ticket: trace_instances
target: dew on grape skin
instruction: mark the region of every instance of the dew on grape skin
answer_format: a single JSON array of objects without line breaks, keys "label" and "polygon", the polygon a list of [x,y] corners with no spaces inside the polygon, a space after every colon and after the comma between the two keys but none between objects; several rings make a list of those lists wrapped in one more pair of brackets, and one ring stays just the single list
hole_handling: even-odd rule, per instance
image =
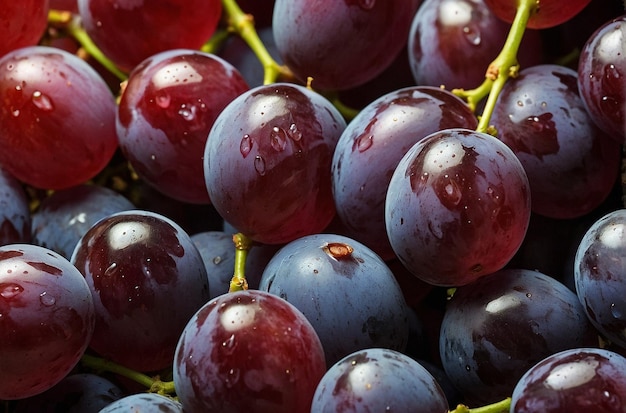
[{"label": "dew on grape skin", "polygon": [[242,137],[242,139],[240,143],[240,151],[244,159],[245,158],[246,158],[250,152],[253,146],[253,142],[254,142],[250,136],[250,135],[247,134]]},{"label": "dew on grape skin", "polygon": [[14,298],[24,291],[24,289],[21,285],[14,283],[4,283],[0,285],[0,296],[7,300]]},{"label": "dew on grape skin", "polygon": [[264,176],[266,171],[266,167],[264,158],[262,157],[263,156],[257,155],[254,160],[254,167],[258,174],[262,176]]}]

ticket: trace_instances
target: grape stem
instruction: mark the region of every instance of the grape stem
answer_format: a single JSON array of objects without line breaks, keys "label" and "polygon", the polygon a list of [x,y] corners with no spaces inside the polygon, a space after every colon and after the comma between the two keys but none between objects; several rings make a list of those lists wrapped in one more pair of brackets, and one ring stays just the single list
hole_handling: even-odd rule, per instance
[{"label": "grape stem", "polygon": [[170,394],[175,394],[175,387],[173,381],[167,382],[161,381],[158,377],[154,378],[151,377],[108,360],[98,357],[86,354],[84,354],[81,359],[81,364],[85,367],[93,369],[103,373],[103,371],[121,375],[132,380],[149,389],[149,391],[163,395]]},{"label": "grape stem", "polygon": [[233,235],[233,242],[235,246],[234,269],[234,274],[231,280],[229,288],[229,292],[248,290],[248,284],[245,275],[245,266],[249,250],[252,248],[253,242],[248,237],[241,233],[237,233]]},{"label": "grape stem", "polygon": [[508,413],[510,409],[511,402],[511,398],[507,396],[507,398],[501,401],[495,403],[480,407],[474,408],[468,408],[466,405],[460,404],[455,409],[450,411],[449,413]]},{"label": "grape stem", "polygon": [[253,15],[244,13],[235,0],[222,0],[225,15],[230,28],[242,38],[255,54],[262,65],[264,69],[264,79],[263,81],[265,85],[275,83],[280,76],[289,79],[294,78],[293,74],[285,65],[281,65],[271,56],[266,47],[260,38],[255,28]]},{"label": "grape stem", "polygon": [[517,57],[519,48],[529,19],[531,15],[537,12],[539,0],[519,0],[515,16],[505,42],[499,55],[491,62],[486,72],[485,79],[481,85],[474,89],[468,91],[461,89],[453,89],[452,93],[466,100],[471,109],[475,110],[477,104],[488,94],[487,100],[481,116],[476,130],[480,132],[486,132],[490,131],[490,127],[489,123],[499,95],[508,79],[512,77],[516,77],[519,71],[519,65]]}]

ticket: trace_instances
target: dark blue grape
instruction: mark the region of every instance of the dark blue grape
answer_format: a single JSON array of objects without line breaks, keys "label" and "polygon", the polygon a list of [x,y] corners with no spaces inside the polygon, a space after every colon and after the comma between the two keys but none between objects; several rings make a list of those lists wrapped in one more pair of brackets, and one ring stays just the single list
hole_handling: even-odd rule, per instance
[{"label": "dark blue grape", "polygon": [[30,231],[32,219],[29,208],[28,200],[24,189],[16,178],[0,166],[0,246],[7,244],[29,242],[31,239]]},{"label": "dark blue grape", "polygon": [[183,413],[183,405],[172,398],[155,393],[139,393],[127,396],[113,402],[99,411],[99,413],[151,413],[155,412],[164,413]]},{"label": "dark blue grape", "polygon": [[127,198],[107,187],[87,184],[53,192],[49,197],[43,199],[38,209],[32,216],[32,242],[50,249],[70,259],[73,252],[81,237],[99,220],[114,213],[134,209],[134,205]]},{"label": "dark blue grape", "polygon": [[574,263],[574,278],[577,295],[588,317],[604,337],[626,350],[626,210],[619,209],[602,216],[589,227],[581,240],[576,253]]},{"label": "dark blue grape", "polygon": [[352,353],[331,366],[319,383],[314,396],[311,413],[360,412],[404,412],[447,413],[449,408],[444,392],[436,380],[424,366],[409,357],[394,350],[378,348],[369,348]]},{"label": "dark blue grape", "polygon": [[382,259],[366,246],[348,237],[331,234],[315,234],[292,241],[277,252],[267,265],[258,288],[279,296],[290,302],[308,318],[315,329],[323,345],[328,366],[352,352],[368,347],[380,347],[403,351],[407,344],[409,328],[407,306],[399,286],[392,272]]},{"label": "dark blue grape", "polygon": [[545,357],[562,350],[594,344],[595,331],[589,322],[575,294],[561,283],[544,274],[529,270],[505,269],[457,289],[448,305],[441,325],[440,338],[440,354],[444,371],[470,404],[480,404],[497,402],[509,396],[521,376],[533,365]]}]

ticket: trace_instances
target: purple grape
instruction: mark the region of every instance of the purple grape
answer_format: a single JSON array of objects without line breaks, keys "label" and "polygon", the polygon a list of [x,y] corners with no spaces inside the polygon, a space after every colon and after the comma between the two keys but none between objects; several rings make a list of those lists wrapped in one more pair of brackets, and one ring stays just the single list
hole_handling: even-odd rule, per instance
[{"label": "purple grape", "polygon": [[96,325],[90,348],[104,357],[127,367],[140,371],[154,371],[168,367],[172,364],[177,341],[187,321],[209,298],[209,286],[205,267],[200,254],[187,233],[173,221],[159,214],[137,210],[117,213],[100,220],[85,233],[74,250],[71,261],[85,277],[94,298],[96,313]]},{"label": "purple grape", "polygon": [[27,198],[26,193],[20,182],[12,175],[0,166],[0,246],[8,244],[21,243],[26,243],[31,241],[31,236],[30,232],[32,223],[32,219]]},{"label": "purple grape", "polygon": [[332,234],[315,234],[297,239],[282,247],[267,264],[258,288],[276,295],[290,302],[304,314],[314,327],[324,347],[327,365],[331,365],[352,352],[366,348],[379,347],[401,351],[405,350],[408,338],[408,309],[401,290],[392,272],[382,259],[366,246],[348,237]]},{"label": "purple grape", "polygon": [[570,412],[585,413],[626,412],[626,358],[609,350],[597,348],[575,348],[556,353],[547,357],[529,369],[520,380],[513,391],[510,413],[565,413]]},{"label": "purple grape", "polygon": [[443,367],[450,380],[470,404],[480,405],[499,401],[510,395],[517,382],[528,369],[543,358],[562,350],[594,344],[597,340],[594,329],[589,322],[574,292],[553,278],[539,272],[528,270],[505,269],[458,288],[447,306],[441,326],[439,347]]},{"label": "purple grape", "polygon": [[56,385],[48,390],[32,397],[20,400],[16,404],[13,413],[55,413],[59,412],[68,413],[99,413],[102,408],[125,396],[122,390],[116,385],[104,377],[90,373],[75,373],[67,376]]},{"label": "purple grape", "polygon": [[134,209],[134,205],[122,195],[107,187],[86,184],[62,190],[56,191],[42,200],[40,206],[32,216],[32,243],[51,249],[69,260],[80,239],[97,221],[114,213]]},{"label": "purple grape", "polygon": [[86,350],[94,331],[95,316],[93,299],[89,288],[82,275],[67,259],[48,249],[30,244],[11,244],[0,247],[0,330],[2,337],[0,341],[0,400],[10,400],[26,398],[46,391],[61,381],[76,365]]},{"label": "purple grape", "polygon": [[277,49],[282,60],[301,81],[306,81],[308,77],[312,78],[314,88],[320,90],[339,90],[351,88],[371,80],[388,67],[404,47],[407,41],[411,20],[420,2],[419,0],[351,0],[339,1],[317,0],[276,0],[273,12],[272,27]]},{"label": "purple grape", "polygon": [[204,181],[202,156],[210,129],[218,115],[227,104],[250,87],[234,67],[219,57],[198,51],[177,49],[156,54],[140,63],[131,73],[118,106],[116,125],[121,149],[140,178],[168,196],[184,202],[206,204],[210,201]]},{"label": "purple grape", "polygon": [[255,241],[267,244],[282,244],[305,235],[322,231],[336,215],[331,186],[331,162],[336,143],[347,124],[336,108],[324,97],[304,87],[286,83],[276,83],[249,90],[232,101],[219,115],[210,132],[204,154],[204,170],[205,180],[211,201],[221,216],[238,230]]},{"label": "purple grape", "polygon": [[177,394],[184,407],[186,413],[213,413],[236,412],[259,413],[310,413],[311,402],[317,385],[325,372],[324,351],[314,329],[304,315],[288,302],[272,294],[257,290],[245,290],[221,295],[207,303],[190,319],[181,336],[176,351],[174,366],[174,380]]},{"label": "purple grape", "polygon": [[587,112],[578,92],[576,71],[567,67],[554,65],[539,65],[522,70],[518,76],[507,83],[499,96],[491,121],[498,131],[498,137],[513,150],[523,165],[529,179],[533,212],[550,217],[562,219],[580,217],[594,210],[609,196],[618,175],[621,150],[618,144],[596,127]]},{"label": "purple grape", "polygon": [[626,349],[626,258],[626,210],[620,209],[608,213],[600,218],[591,225],[583,236],[577,249],[574,261],[574,276],[576,292],[581,303],[587,315],[593,324],[603,336],[621,348]]},{"label": "purple grape", "polygon": [[530,191],[526,173],[514,153],[503,143],[491,135],[470,130],[456,128],[433,133],[414,145],[403,157],[392,176],[386,198],[385,215],[387,233],[393,249],[400,260],[415,276],[431,284],[442,286],[460,286],[503,268],[517,251],[527,230],[530,214]]},{"label": "purple grape", "polygon": [[578,68],[578,83],[583,101],[594,122],[620,144],[626,143],[626,50],[623,43],[626,36],[626,14],[602,24],[588,39],[580,53]]},{"label": "purple grape", "polygon": [[151,413],[155,412],[164,413],[183,413],[183,405],[179,402],[169,397],[155,393],[139,393],[126,396],[113,402],[99,411],[99,413]]},{"label": "purple grape", "polygon": [[314,396],[311,413],[360,412],[403,412],[448,413],[449,406],[442,389],[434,377],[420,363],[401,353],[390,349],[370,348],[352,353],[331,366],[319,383]]},{"label": "purple grape", "polygon": [[364,108],[348,125],[339,139],[334,153],[332,165],[333,191],[338,217],[346,228],[349,236],[371,248],[385,260],[396,257],[386,236],[384,206],[386,193],[391,177],[401,158],[411,146],[426,136],[442,129],[457,127],[475,129],[477,125],[476,117],[464,102],[449,92],[438,88],[428,87],[410,87],[394,91],[380,97]]}]

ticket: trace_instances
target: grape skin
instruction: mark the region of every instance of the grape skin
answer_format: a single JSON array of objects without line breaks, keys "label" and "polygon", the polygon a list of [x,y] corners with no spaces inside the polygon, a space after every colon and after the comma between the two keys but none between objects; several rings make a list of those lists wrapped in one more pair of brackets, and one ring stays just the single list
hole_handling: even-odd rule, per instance
[{"label": "grape skin", "polygon": [[[531,14],[526,27],[533,29],[542,29],[554,27],[566,22],[582,11],[592,0],[542,0],[537,9],[536,13]],[[485,0],[485,2],[492,11],[500,18],[508,23],[512,23],[515,16],[519,1],[517,0]]]},{"label": "grape skin", "polygon": [[572,69],[557,65],[548,64],[534,66],[521,71],[518,76],[507,83],[499,96],[491,121],[498,131],[498,138],[513,150],[523,165],[530,183],[532,207],[533,212],[553,218],[568,219],[580,217],[593,211],[609,196],[618,175],[620,158],[620,146],[596,127],[586,110],[577,88],[577,73]]},{"label": "grape skin", "polygon": [[202,156],[209,132],[216,118],[226,105],[249,88],[242,76],[232,65],[217,56],[193,50],[178,49],[159,53],[143,61],[131,73],[118,106],[116,121],[116,127],[121,150],[141,179],[166,195],[182,202],[207,205],[210,201],[204,181]]},{"label": "grape skin", "polygon": [[3,245],[17,243],[26,243],[31,241],[30,229],[32,222],[29,206],[25,191],[18,180],[0,166],[0,246]]},{"label": "grape skin", "polygon": [[155,371],[170,366],[178,339],[187,321],[209,298],[209,286],[205,266],[197,249],[186,232],[171,220],[161,215],[147,211],[134,210],[116,213],[100,220],[85,233],[74,250],[71,261],[85,277],[94,298],[96,313],[96,325],[90,348],[103,357],[138,371]]},{"label": "grape skin", "polygon": [[596,348],[576,348],[563,351],[547,357],[528,370],[517,384],[512,394],[510,413],[532,413],[536,412],[549,413],[574,412],[588,413],[626,412],[626,358],[608,350]]},{"label": "grape skin", "polygon": [[22,0],[15,2],[4,2],[0,11],[0,38],[4,39],[0,45],[0,57],[13,50],[23,47],[32,46],[38,43],[46,29],[49,6],[49,0]]},{"label": "grape skin", "polygon": [[155,393],[139,393],[126,396],[113,402],[99,411],[99,413],[151,413],[155,412],[166,413],[183,413],[183,405],[171,398]]},{"label": "grape skin", "polygon": [[223,413],[247,412],[252,413],[309,413],[315,388],[326,370],[323,348],[313,328],[304,315],[288,302],[274,295],[258,290],[246,290],[221,295],[207,303],[190,319],[179,340],[174,363],[174,380],[178,396],[186,412]]},{"label": "grape skin", "polygon": [[311,413],[358,412],[403,412],[448,413],[449,406],[442,389],[433,376],[421,364],[402,353],[390,349],[368,348],[348,355],[331,366],[319,383],[314,396]]},{"label": "grape skin", "polygon": [[2,336],[0,343],[0,364],[2,371],[0,378],[0,399],[11,400],[26,398],[43,392],[60,382],[76,365],[86,349],[94,331],[95,319],[94,302],[88,286],[80,272],[66,259],[46,248],[28,244],[11,244],[0,247],[0,329]]},{"label": "grape skin", "polygon": [[477,125],[477,119],[465,103],[449,92],[438,88],[417,86],[399,89],[382,96],[363,108],[355,118],[351,120],[339,139],[333,155],[332,166],[332,189],[338,216],[347,230],[348,235],[371,248],[385,260],[396,258],[386,236],[384,216],[384,204],[388,185],[394,170],[402,157],[413,144],[430,134],[446,128],[459,127],[474,129]]},{"label": "grape skin", "polygon": [[387,192],[385,208],[386,229],[391,245],[399,259],[415,276],[433,285],[446,286],[460,286],[503,268],[513,256],[523,241],[530,220],[530,191],[526,173],[514,153],[502,142],[490,135],[465,129],[447,129],[430,135],[415,144],[404,156],[394,172]]},{"label": "grape skin", "polygon": [[[348,237],[332,234],[315,234],[297,239],[282,247],[267,264],[260,281],[259,289],[276,295],[290,302],[304,314],[314,327],[324,347],[327,365],[331,365],[352,352],[368,347],[382,347],[402,351],[406,349],[409,331],[408,318],[408,309],[401,290],[390,269],[380,257],[364,245]],[[329,246],[345,249],[348,254],[334,255]]]}]

